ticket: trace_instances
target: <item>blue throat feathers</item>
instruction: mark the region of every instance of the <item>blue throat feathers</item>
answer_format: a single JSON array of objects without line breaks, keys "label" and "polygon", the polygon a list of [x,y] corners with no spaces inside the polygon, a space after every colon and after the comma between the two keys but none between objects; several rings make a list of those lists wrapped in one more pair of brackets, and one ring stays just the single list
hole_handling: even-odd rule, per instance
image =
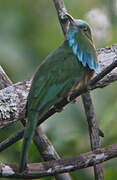
[{"label": "blue throat feathers", "polygon": [[69,30],[67,37],[68,43],[69,41],[69,45],[72,49],[75,56],[76,55],[78,60],[82,63],[83,67],[89,66],[88,67],[92,70],[93,70],[97,72],[99,67],[98,62],[94,59],[93,55],[89,52],[85,51],[80,48],[80,44],[79,46],[78,43],[75,39],[75,33],[77,33],[77,30],[73,29]]}]

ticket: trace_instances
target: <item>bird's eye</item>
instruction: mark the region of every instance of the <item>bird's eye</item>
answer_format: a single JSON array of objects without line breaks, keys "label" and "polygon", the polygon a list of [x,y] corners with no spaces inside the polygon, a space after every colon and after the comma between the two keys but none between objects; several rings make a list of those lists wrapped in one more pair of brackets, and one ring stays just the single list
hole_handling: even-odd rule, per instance
[{"label": "bird's eye", "polygon": [[87,27],[83,27],[82,29],[85,33],[88,29]]}]

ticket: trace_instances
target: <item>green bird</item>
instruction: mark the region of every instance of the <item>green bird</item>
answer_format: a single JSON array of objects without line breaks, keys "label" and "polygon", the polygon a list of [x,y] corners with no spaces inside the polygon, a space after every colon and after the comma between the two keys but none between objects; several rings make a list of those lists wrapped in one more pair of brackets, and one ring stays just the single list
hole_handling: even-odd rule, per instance
[{"label": "green bird", "polygon": [[99,67],[97,58],[96,49],[92,38],[91,31],[89,25],[85,21],[78,19],[77,20],[68,14],[65,15],[68,17],[69,22],[69,26],[65,41],[63,43],[60,47],[49,55],[42,63],[37,70],[33,78],[32,83],[28,97],[26,115],[28,120],[26,126],[24,136],[23,145],[21,153],[19,169],[19,172],[23,172],[26,168],[27,156],[32,137],[33,137],[38,121],[45,115],[52,106],[58,103],[65,97],[69,97],[75,90],[84,85],[88,83],[93,76],[95,72]]}]

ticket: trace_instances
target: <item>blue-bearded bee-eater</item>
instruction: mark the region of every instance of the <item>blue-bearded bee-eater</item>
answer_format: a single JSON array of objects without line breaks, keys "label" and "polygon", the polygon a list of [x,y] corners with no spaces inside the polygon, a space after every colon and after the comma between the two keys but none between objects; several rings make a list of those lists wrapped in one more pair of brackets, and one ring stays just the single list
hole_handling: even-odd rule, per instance
[{"label": "blue-bearded bee-eater", "polygon": [[88,83],[93,76],[95,72],[99,67],[97,57],[96,49],[92,38],[91,31],[89,25],[85,21],[78,19],[77,20],[73,18],[68,14],[65,15],[68,17],[69,22],[69,26],[68,31],[66,34],[66,38],[62,45],[56,50],[49,55],[42,63],[37,70],[34,76],[28,97],[26,115],[28,120],[26,126],[25,130],[22,150],[20,159],[19,172],[24,171],[26,167],[27,157],[31,140],[33,136],[38,122],[41,117],[54,105],[58,103],[65,97],[67,97],[77,89],[82,86]]}]

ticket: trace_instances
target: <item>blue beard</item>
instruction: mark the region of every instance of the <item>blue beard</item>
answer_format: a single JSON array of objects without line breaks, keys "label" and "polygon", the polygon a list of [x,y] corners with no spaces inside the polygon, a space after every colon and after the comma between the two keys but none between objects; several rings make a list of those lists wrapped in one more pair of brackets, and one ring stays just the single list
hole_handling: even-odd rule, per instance
[{"label": "blue beard", "polygon": [[92,70],[97,71],[99,67],[98,63],[91,53],[83,50],[78,46],[81,46],[77,44],[79,43],[75,40],[75,35],[77,32],[77,30],[76,29],[73,29],[69,30],[67,37],[68,43],[69,41],[69,45],[72,49],[75,56],[76,54],[78,61],[80,61],[82,63],[83,67],[87,67],[87,66]]}]

